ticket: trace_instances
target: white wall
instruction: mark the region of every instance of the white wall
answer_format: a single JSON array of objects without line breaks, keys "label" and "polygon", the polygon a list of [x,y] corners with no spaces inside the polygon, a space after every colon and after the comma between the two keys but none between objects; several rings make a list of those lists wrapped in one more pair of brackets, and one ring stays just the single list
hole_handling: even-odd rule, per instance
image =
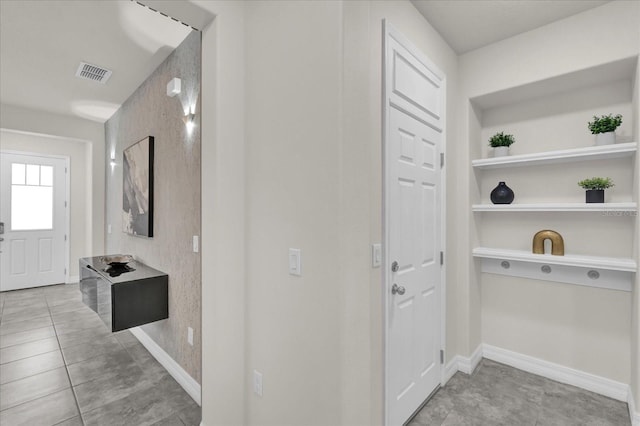
[{"label": "white wall", "polygon": [[60,137],[75,140],[81,140],[89,144],[88,152],[90,156],[86,160],[90,168],[87,184],[90,189],[90,195],[83,201],[87,203],[86,211],[89,219],[87,227],[87,238],[89,238],[89,248],[83,255],[88,256],[104,254],[104,236],[105,232],[104,217],[105,160],[104,155],[104,128],[102,124],[80,118],[33,110],[13,105],[1,104],[0,109],[0,128]]},{"label": "white wall", "polygon": [[68,197],[70,218],[69,241],[69,272],[70,282],[77,282],[79,274],[78,269],[78,259],[92,254],[91,241],[91,229],[92,221],[89,212],[91,207],[90,203],[91,197],[91,165],[88,161],[91,157],[91,145],[82,141],[66,139],[38,134],[19,132],[2,129],[0,133],[0,149],[7,150],[70,157],[70,193]]},{"label": "white wall", "polygon": [[[632,296],[632,306],[631,327],[632,331],[631,342],[631,378],[630,382],[633,395],[635,399],[636,415],[640,418],[640,273],[636,273],[636,277],[633,295]],[[633,115],[636,119],[633,131],[635,141],[640,141],[640,57],[636,66],[633,97]],[[640,152],[637,152],[635,162],[635,200],[640,203]],[[640,238],[636,238],[634,250],[635,258],[638,265],[640,265]],[[640,214],[636,216],[635,231],[636,236],[640,235]],[[638,35],[640,45],[640,32]]]},{"label": "white wall", "polygon": [[[460,91],[458,121],[463,132],[459,157],[461,186],[457,196],[459,226],[469,231],[460,235],[460,268],[469,277],[460,279],[458,304],[469,307],[469,317],[461,312],[459,334],[463,344],[462,354],[469,355],[481,341],[625,383],[629,382],[632,358],[638,354],[631,352],[631,295],[626,293],[480,274],[469,253],[478,240],[488,246],[528,249],[534,231],[545,227],[558,228],[564,234],[568,252],[630,257],[633,252],[633,218],[621,218],[617,221],[590,216],[569,216],[545,214],[509,216],[473,215],[468,206],[477,201],[488,202],[488,193],[498,180],[510,179],[521,202],[551,197],[580,201],[582,194],[575,184],[579,177],[593,175],[593,165],[575,165],[558,171],[549,167],[535,170],[491,171],[480,178],[467,167],[471,160],[487,155],[486,141],[491,134],[503,129],[522,137],[513,147],[515,153],[541,151],[555,147],[586,146],[592,143],[585,124],[593,114],[620,112],[626,117],[619,134],[629,141],[639,118],[632,113],[631,86],[628,82],[613,82],[607,85],[538,101],[532,100],[495,109],[471,106],[470,99],[638,55],[638,2],[617,1],[465,54],[460,57]],[[608,194],[609,201],[630,200],[633,180],[629,160],[597,164],[612,174],[618,186]],[[557,187],[557,194],[548,195],[548,187]],[[592,225],[598,221],[606,225],[599,229]],[[587,227],[592,235],[584,235]]]},{"label": "white wall", "polygon": [[197,5],[215,14],[216,18],[202,33],[202,83],[201,87],[202,105],[201,116],[202,212],[202,380],[202,424],[207,426],[220,425],[245,425],[245,388],[245,357],[245,263],[244,200],[245,196],[244,157],[244,72],[244,2],[230,1],[196,1]]},{"label": "white wall", "polygon": [[[203,361],[203,424],[380,424],[382,420],[382,319],[380,270],[370,268],[370,244],[381,240],[380,75],[382,18],[388,18],[455,80],[456,56],[409,2],[196,2],[217,15],[213,24],[203,33]],[[286,273],[288,247],[301,247],[303,255],[303,276],[295,279]],[[255,367],[264,374],[264,397],[252,395],[251,372]]]},{"label": "white wall", "polygon": [[[83,249],[83,256],[97,255],[104,254],[104,236],[105,232],[104,217],[105,176],[104,129],[102,124],[84,119],[28,109],[12,105],[2,104],[0,108],[0,128],[53,136],[74,140],[81,140],[88,144],[87,151],[89,157],[85,159],[88,169],[88,174],[86,182],[90,192],[86,198],[81,198],[82,202],[87,203],[85,210],[87,217],[85,221],[86,227],[87,249]],[[77,263],[72,260],[71,264]]]}]

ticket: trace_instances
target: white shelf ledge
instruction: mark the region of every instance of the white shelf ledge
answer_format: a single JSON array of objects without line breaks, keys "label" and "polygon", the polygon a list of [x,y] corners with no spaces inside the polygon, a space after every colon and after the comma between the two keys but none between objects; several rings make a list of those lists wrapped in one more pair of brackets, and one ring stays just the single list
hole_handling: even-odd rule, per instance
[{"label": "white shelf ledge", "polygon": [[625,202],[621,203],[557,203],[501,204],[473,204],[471,209],[475,212],[494,212],[498,211],[509,212],[600,212],[605,214],[610,213],[637,212],[638,208],[637,203],[631,202]]},{"label": "white shelf ledge", "polygon": [[633,276],[637,269],[637,264],[633,259],[575,255],[558,256],[547,254],[534,254],[527,251],[478,247],[473,249],[473,256],[482,259],[482,272],[533,279],[558,282],[624,291],[631,291],[633,286]]},{"label": "white shelf ledge", "polygon": [[473,160],[471,165],[477,169],[493,169],[507,167],[514,167],[572,162],[576,161],[597,160],[620,158],[633,156],[637,150],[638,142],[631,142],[601,146],[595,146],[571,149],[519,155]]}]

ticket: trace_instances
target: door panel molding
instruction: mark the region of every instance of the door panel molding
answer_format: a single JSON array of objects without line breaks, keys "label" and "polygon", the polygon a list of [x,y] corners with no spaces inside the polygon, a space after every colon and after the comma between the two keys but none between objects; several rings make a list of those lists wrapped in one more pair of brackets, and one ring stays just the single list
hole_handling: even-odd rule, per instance
[{"label": "door panel molding", "polygon": [[[387,22],[383,21],[383,129],[383,243],[384,362],[384,412],[385,424],[394,425],[408,420],[416,412],[400,415],[392,410],[392,405],[413,389],[420,389],[413,378],[432,374],[431,379],[443,384],[445,369],[440,360],[440,350],[445,350],[446,338],[446,270],[437,257],[445,250],[446,232],[446,195],[445,169],[440,160],[446,149],[446,76],[408,40]],[[434,322],[433,333],[415,346],[416,354],[392,354],[390,350],[398,337],[390,331],[394,321],[417,321]],[[420,195],[412,195],[423,205],[411,207],[416,202],[405,200],[404,213],[416,207],[436,215],[423,217],[416,223],[408,213],[400,223],[392,223],[393,204],[402,202],[392,190],[394,185],[403,187],[402,192],[411,192],[411,188],[416,188]],[[413,271],[439,276],[440,282],[422,282],[423,288],[416,292],[408,289],[404,296],[390,294],[394,279],[400,282]],[[405,254],[391,258],[392,252],[402,237],[391,233],[391,226],[401,225],[396,234],[419,235],[424,242],[428,235],[437,235],[433,245],[412,243],[409,249],[402,248]],[[412,377],[392,377],[390,363],[401,361],[398,356],[406,358],[404,362],[414,362]],[[402,128],[402,132],[400,147],[392,150],[393,132]],[[391,174],[392,162],[405,169],[401,176]],[[410,319],[405,315],[421,303],[428,304],[428,309],[416,310]],[[418,411],[426,399],[433,394],[429,390],[415,406]],[[435,198],[441,205],[435,209],[424,208]],[[400,126],[393,120],[413,120],[413,124]],[[394,260],[399,262],[399,269],[392,275],[391,264]],[[407,130],[408,126],[417,126],[418,132]],[[415,258],[405,258],[416,250]],[[400,80],[414,78],[409,82]],[[421,313],[417,318],[415,312]]]},{"label": "door panel molding", "polygon": [[[69,251],[70,207],[68,203],[70,191],[69,157],[11,150],[0,150],[0,155],[3,164],[1,181],[3,186],[1,220],[5,222],[5,240],[1,244],[2,280],[0,287],[1,291],[68,282],[69,272]],[[53,229],[49,230],[12,231],[11,222],[11,177],[10,164],[14,163],[39,164],[47,166],[54,166],[53,209]],[[22,261],[16,257],[13,248],[13,242],[19,240],[24,240],[24,250],[26,254],[22,257]],[[24,265],[24,272],[20,274],[12,274],[19,262]],[[41,256],[50,254],[50,259],[45,259]],[[13,234],[15,240],[8,238]]]}]

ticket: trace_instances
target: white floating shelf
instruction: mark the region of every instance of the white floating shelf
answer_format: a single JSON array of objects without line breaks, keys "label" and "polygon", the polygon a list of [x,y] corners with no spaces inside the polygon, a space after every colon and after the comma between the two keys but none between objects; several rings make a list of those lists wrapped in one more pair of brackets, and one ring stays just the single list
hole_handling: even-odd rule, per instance
[{"label": "white floating shelf", "polygon": [[579,285],[625,291],[632,291],[634,276],[637,270],[637,264],[633,259],[575,255],[558,256],[547,254],[536,254],[526,251],[478,247],[473,249],[473,256],[482,259],[482,272],[540,280],[561,282]]},{"label": "white floating shelf", "polygon": [[635,212],[639,211],[637,203],[631,202],[625,202],[623,203],[545,203],[513,204],[474,204],[471,209],[475,212],[494,212],[498,211],[509,212],[600,212],[604,214],[612,213]]},{"label": "white floating shelf", "polygon": [[620,158],[633,156],[637,150],[638,142],[630,142],[610,145],[596,146],[528,154],[473,160],[471,165],[478,169],[493,169],[507,167],[514,167],[574,162],[575,161],[598,160]]}]

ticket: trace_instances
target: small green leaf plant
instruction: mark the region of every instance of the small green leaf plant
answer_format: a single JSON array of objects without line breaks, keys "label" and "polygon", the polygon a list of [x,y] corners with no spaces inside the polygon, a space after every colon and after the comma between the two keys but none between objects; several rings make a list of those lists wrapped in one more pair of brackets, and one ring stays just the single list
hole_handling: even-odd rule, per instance
[{"label": "small green leaf plant", "polygon": [[494,148],[499,147],[508,147],[514,143],[515,143],[515,139],[513,135],[507,134],[503,132],[497,133],[489,139],[489,145]]},{"label": "small green leaf plant", "polygon": [[619,127],[622,122],[622,115],[618,114],[614,116],[612,114],[599,116],[594,116],[592,122],[588,122],[588,127],[592,134],[597,134],[611,132],[615,131],[617,127]]},{"label": "small green leaf plant", "polygon": [[594,177],[589,179],[585,179],[579,182],[577,184],[586,190],[602,190],[615,186],[611,178]]}]

